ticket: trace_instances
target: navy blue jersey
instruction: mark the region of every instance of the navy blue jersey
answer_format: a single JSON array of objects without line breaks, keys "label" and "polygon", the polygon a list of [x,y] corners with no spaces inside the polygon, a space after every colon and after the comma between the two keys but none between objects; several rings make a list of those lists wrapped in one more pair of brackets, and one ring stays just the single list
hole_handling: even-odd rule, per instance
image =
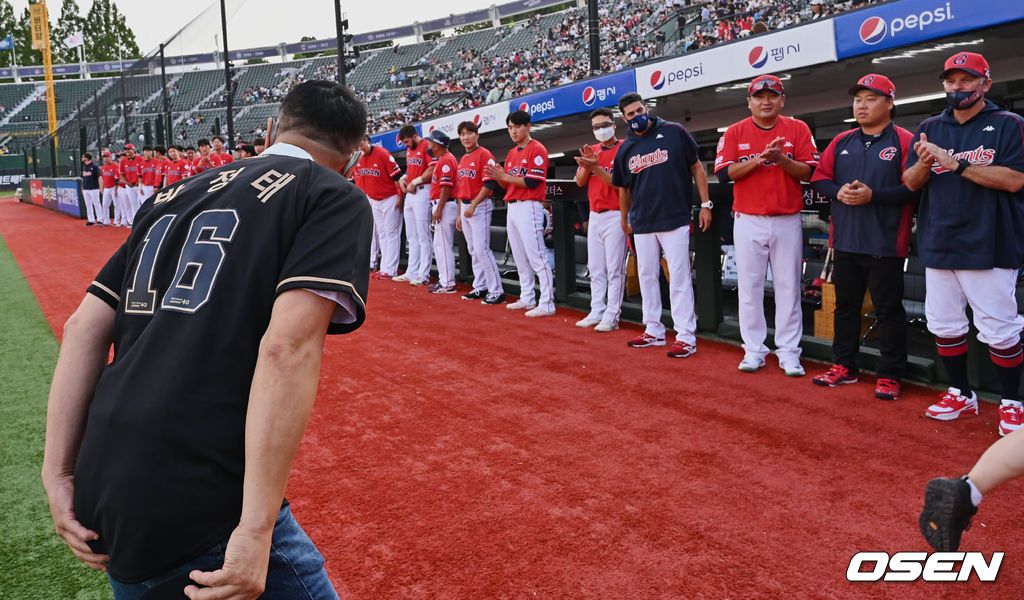
[{"label": "navy blue jersey", "polygon": [[[836,136],[822,154],[819,164],[811,180],[814,189],[831,200],[831,247],[841,251],[875,256],[904,257],[908,255],[912,218],[918,194],[910,191],[902,184],[903,159],[907,154],[912,134],[907,130],[890,124],[877,136],[864,134],[860,128],[853,129]],[[872,190],[871,202],[858,206],[850,206],[835,199],[841,186],[858,180]]]},{"label": "navy blue jersey", "polygon": [[632,197],[629,220],[635,234],[669,231],[690,224],[693,199],[693,178],[690,169],[698,160],[696,142],[682,125],[654,117],[645,135],[639,135],[631,130],[615,157],[612,174],[613,185],[628,188]]},{"label": "navy blue jersey", "polygon": [[[1015,193],[984,187],[943,168],[935,163],[921,198],[918,219],[918,253],[925,267],[943,269],[973,269],[1018,268],[1024,260],[1024,191]],[[1000,109],[987,99],[982,111],[964,124],[957,123],[951,108],[921,123],[915,136],[915,143],[923,132],[929,141],[948,151],[954,158],[967,160],[976,165],[1002,166],[1024,172],[1024,119],[1017,115]],[[919,160],[911,145],[906,162],[908,168]]]},{"label": "navy blue jersey", "polygon": [[99,190],[99,185],[100,170],[94,163],[82,164],[82,186],[84,190]]}]

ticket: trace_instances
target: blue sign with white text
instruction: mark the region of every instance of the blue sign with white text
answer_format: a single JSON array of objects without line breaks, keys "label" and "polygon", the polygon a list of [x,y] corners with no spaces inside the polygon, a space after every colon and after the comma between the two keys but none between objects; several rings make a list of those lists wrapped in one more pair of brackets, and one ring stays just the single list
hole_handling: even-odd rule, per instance
[{"label": "blue sign with white text", "polygon": [[635,73],[630,70],[551,89],[545,92],[533,94],[509,101],[509,111],[522,110],[530,113],[533,123],[563,116],[587,112],[599,107],[615,106],[622,95],[636,91]]},{"label": "blue sign with white text", "polygon": [[834,19],[837,55],[840,60],[850,57],[920,42],[968,31],[992,26],[1024,18],[1024,2],[1008,2],[996,0],[902,0],[839,16]]}]

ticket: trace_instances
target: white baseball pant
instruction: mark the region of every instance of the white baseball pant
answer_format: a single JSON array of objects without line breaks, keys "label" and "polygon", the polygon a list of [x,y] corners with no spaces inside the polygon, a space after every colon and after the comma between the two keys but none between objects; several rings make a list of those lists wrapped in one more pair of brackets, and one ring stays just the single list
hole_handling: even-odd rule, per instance
[{"label": "white baseball pant", "polygon": [[133,224],[135,216],[141,206],[140,189],[138,185],[134,186],[128,186],[124,189],[127,191],[127,198],[126,202],[128,210],[128,217],[129,225]]},{"label": "white baseball pant", "polygon": [[103,212],[103,205],[100,199],[100,194],[97,188],[92,190],[83,190],[83,194],[85,202],[88,222],[94,223],[99,222],[105,224],[108,220],[106,216]]},{"label": "white baseball pant", "polygon": [[430,228],[431,215],[430,198],[430,184],[425,184],[418,187],[414,193],[407,194],[404,206],[404,217],[408,249],[408,259],[406,272],[412,278],[429,279],[430,268],[432,257],[432,238]]},{"label": "white baseball pant", "polygon": [[[378,232],[376,220],[375,219],[372,229],[371,240],[370,263],[370,267],[371,271],[379,269],[379,251]],[[371,206],[371,213],[373,204],[372,200],[367,199]]]},{"label": "white baseball pant", "polygon": [[[444,287],[450,287],[455,285],[455,263],[453,247],[456,221],[458,217],[458,200],[448,200],[442,209],[441,222],[434,225],[433,242],[432,248],[438,271],[438,284]],[[436,210],[439,201],[431,201],[431,211]]]},{"label": "white baseball pant", "polygon": [[978,330],[978,339],[992,348],[1003,349],[1012,347],[1020,342],[1020,335],[1024,327],[1024,318],[1019,314],[1015,294],[1017,270],[1001,268],[985,270],[950,270],[925,268],[926,287],[925,310],[928,330],[937,337],[952,338],[967,335],[970,325],[965,310],[967,304],[972,308],[975,326]]},{"label": "white baseball pant", "polygon": [[[587,239],[588,267],[590,272],[591,304],[590,316],[600,318],[604,321],[617,322],[620,316],[624,287],[624,269],[626,253],[626,237],[621,226],[621,212],[617,210],[610,210],[600,213],[590,211]],[[660,312],[660,292],[658,312]]]},{"label": "white baseball pant", "polygon": [[[381,200],[370,199],[371,206],[374,222],[374,228],[381,255],[380,266],[381,273],[396,276],[398,272],[402,215],[397,209],[398,195],[396,194]],[[373,252],[371,260],[377,255]]]},{"label": "white baseball pant", "polygon": [[799,360],[801,349],[799,345],[802,334],[801,288],[802,252],[802,221],[799,213],[784,215],[751,215],[736,212],[734,218],[735,254],[738,278],[739,322],[743,346],[747,355],[762,359],[770,352],[765,344],[767,325],[764,310],[764,284],[770,262],[773,278],[775,309],[775,333],[776,355],[782,360]]},{"label": "white baseball pant", "polygon": [[139,190],[140,194],[138,203],[140,207],[148,199],[153,195],[154,190],[153,186],[140,185]]},{"label": "white baseball pant", "polygon": [[460,208],[463,212],[462,223],[462,230],[467,242],[468,250],[471,258],[474,277],[473,290],[486,290],[488,294],[503,294],[503,288],[500,275],[494,255],[490,248],[493,202],[492,198],[486,198],[477,205],[472,216],[468,218],[463,214],[470,204],[461,204]]},{"label": "white baseball pant", "polygon": [[[547,251],[543,237],[545,212],[540,202],[527,200],[509,203],[507,210],[507,235],[519,276],[520,290],[520,300],[529,305],[537,304],[538,308],[550,311],[556,310],[553,299],[553,277],[552,270],[547,260]],[[535,275],[540,281],[540,301],[536,304]]]},{"label": "white baseball pant", "polygon": [[[661,265],[660,261],[663,250],[669,271],[670,307],[676,339],[690,345],[696,345],[696,321],[689,252],[689,225],[669,231],[633,235],[637,257],[638,277],[641,289],[644,325],[646,334],[663,339],[666,329],[662,321],[662,307],[660,283]],[[616,217],[620,224],[622,218]]]},{"label": "white baseball pant", "polygon": [[118,187],[111,187],[103,189],[103,201],[105,206],[104,210],[109,212],[109,207],[113,205],[113,224],[118,226],[123,224],[122,208],[121,199],[121,195]]}]

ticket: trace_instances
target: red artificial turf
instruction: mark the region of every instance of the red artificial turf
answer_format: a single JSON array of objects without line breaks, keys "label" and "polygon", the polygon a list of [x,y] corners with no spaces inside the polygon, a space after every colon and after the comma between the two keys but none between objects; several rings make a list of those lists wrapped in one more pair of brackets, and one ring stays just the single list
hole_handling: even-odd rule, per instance
[{"label": "red artificial turf", "polygon": [[[916,524],[925,484],[931,477],[961,475],[996,438],[996,406],[983,404],[980,418],[948,423],[925,419],[922,410],[937,397],[933,390],[906,385],[901,400],[892,404],[873,398],[873,378],[831,390],[812,386],[810,376],[824,366],[806,361],[808,378],[786,378],[773,359],[759,374],[738,373],[741,349],[700,339],[698,355],[685,359],[667,359],[664,348],[630,349],[624,342],[640,330],[635,324],[605,335],[571,326],[581,313],[561,308],[554,318],[527,319],[522,314],[398,283],[371,281],[366,325],[352,335],[331,337],[326,344],[317,405],[293,472],[288,495],[297,516],[326,557],[328,569],[342,596],[361,599],[632,598],[1012,598],[1022,596],[1021,482],[1013,482],[987,496],[960,550],[1007,553],[996,583],[847,583],[846,569],[855,551],[927,551]],[[82,227],[81,222],[32,206],[0,200],[0,228],[56,333],[105,259],[125,237],[125,231]]]}]

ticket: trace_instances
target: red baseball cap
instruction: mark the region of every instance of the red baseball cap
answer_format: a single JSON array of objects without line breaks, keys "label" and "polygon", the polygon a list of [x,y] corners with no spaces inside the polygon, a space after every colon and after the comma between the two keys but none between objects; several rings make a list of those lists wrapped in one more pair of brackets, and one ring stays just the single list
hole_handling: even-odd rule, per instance
[{"label": "red baseball cap", "polygon": [[125,143],[124,149],[127,150],[129,149],[134,150],[135,148],[136,147],[132,144],[130,143],[126,144]]},{"label": "red baseball cap", "polygon": [[103,151],[102,154],[102,156],[112,156],[111,152],[109,151]]},{"label": "red baseball cap", "polygon": [[780,95],[785,95],[783,84],[780,79],[773,75],[763,75],[754,79],[750,84],[748,88],[748,97],[754,95],[761,90],[768,89]]},{"label": "red baseball cap", "polygon": [[960,52],[948,58],[945,62],[943,71],[940,76],[940,79],[944,79],[950,71],[957,70],[962,70],[975,76],[991,79],[989,64],[982,54],[967,52]]},{"label": "red baseball cap", "polygon": [[866,89],[880,95],[886,96],[895,99],[895,87],[891,80],[883,75],[875,74],[868,74],[859,79],[856,85],[849,88],[849,94],[854,95],[862,89]]}]

